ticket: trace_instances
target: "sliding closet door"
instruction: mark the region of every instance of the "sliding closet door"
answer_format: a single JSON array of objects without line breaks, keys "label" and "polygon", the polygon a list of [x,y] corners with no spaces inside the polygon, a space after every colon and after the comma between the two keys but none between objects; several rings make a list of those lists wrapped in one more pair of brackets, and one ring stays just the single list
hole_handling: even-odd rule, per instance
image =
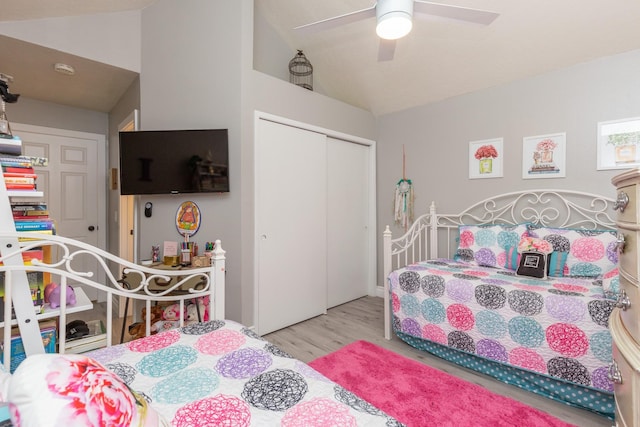
[{"label": "sliding closet door", "polygon": [[328,286],[328,308],[368,295],[369,279],[369,196],[369,146],[328,138]]},{"label": "sliding closet door", "polygon": [[327,167],[327,148],[325,135],[260,119],[256,137],[256,225],[258,254],[256,327],[259,334],[265,334],[324,313],[327,307]]}]

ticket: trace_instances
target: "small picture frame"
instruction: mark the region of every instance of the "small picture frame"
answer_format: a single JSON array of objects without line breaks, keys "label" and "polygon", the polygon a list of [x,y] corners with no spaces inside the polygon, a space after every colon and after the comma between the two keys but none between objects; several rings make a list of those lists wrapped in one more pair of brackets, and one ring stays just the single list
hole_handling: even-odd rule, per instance
[{"label": "small picture frame", "polygon": [[494,178],[503,177],[503,160],[504,156],[503,147],[503,138],[485,139],[484,140],[472,141],[469,144],[469,179]]},{"label": "small picture frame", "polygon": [[522,174],[522,179],[557,178],[562,178],[566,176],[566,133],[551,134],[534,136],[523,138],[523,159],[522,163],[523,167]]},{"label": "small picture frame", "polygon": [[640,165],[640,117],[630,118],[600,122],[598,123],[597,148],[597,170],[622,169],[634,168]]}]

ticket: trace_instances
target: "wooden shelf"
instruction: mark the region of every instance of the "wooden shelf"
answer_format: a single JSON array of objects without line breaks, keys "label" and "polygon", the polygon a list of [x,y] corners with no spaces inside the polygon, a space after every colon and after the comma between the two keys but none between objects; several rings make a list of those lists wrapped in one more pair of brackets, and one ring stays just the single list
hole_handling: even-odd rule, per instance
[{"label": "wooden shelf", "polygon": [[[80,312],[93,309],[93,304],[82,288],[78,286],[79,287],[74,287],[76,298],[76,304],[72,306],[67,304],[66,313],[68,314]],[[36,315],[37,320],[43,320],[56,317],[60,315],[60,308],[51,309],[48,304],[46,304],[43,313]],[[12,319],[11,325],[17,325],[17,320]],[[0,322],[0,328],[4,327],[4,322]]]}]

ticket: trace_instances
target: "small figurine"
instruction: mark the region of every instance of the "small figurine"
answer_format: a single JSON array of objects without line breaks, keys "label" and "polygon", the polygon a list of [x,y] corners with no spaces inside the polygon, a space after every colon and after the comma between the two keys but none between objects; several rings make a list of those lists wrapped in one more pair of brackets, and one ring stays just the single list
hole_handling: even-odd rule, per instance
[{"label": "small figurine", "polygon": [[160,261],[160,249],[159,245],[152,245],[152,262],[154,262],[155,263]]}]

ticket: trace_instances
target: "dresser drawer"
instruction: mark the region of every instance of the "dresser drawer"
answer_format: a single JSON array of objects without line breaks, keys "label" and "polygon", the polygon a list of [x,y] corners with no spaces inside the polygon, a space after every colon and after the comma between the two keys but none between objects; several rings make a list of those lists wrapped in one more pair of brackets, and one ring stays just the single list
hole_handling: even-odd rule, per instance
[{"label": "dresser drawer", "polygon": [[624,246],[619,256],[619,268],[634,280],[638,280],[639,274],[638,251],[638,241],[639,243],[638,235],[639,231],[634,229],[621,227],[618,223],[618,235],[624,239]]},{"label": "dresser drawer", "polygon": [[620,318],[618,309],[613,311],[610,320],[610,328],[613,340],[613,363],[610,369],[610,373],[614,380],[614,389],[616,405],[616,424],[619,426],[632,427],[640,427],[640,358],[638,355],[639,349],[635,343],[628,334],[623,325]]},{"label": "dresser drawer", "polygon": [[618,304],[620,316],[626,330],[637,343],[640,344],[640,297],[638,283],[629,279],[624,272],[619,275],[621,293],[618,298]]}]

